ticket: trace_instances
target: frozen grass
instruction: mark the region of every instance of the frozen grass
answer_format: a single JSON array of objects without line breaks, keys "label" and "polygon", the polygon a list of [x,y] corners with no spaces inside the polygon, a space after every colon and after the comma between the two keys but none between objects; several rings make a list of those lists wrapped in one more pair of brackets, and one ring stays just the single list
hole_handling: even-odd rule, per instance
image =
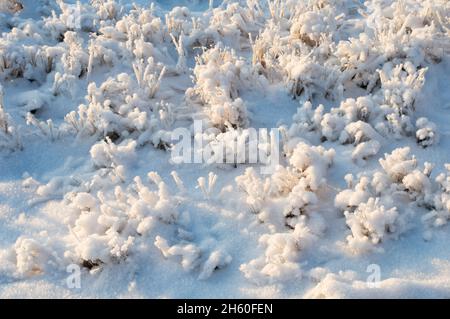
[{"label": "frozen grass", "polygon": [[[138,2],[133,5],[123,1],[24,1],[0,0],[0,281],[0,296],[5,297],[295,297],[444,297],[450,294],[448,252],[450,209],[449,96],[446,84],[450,79],[450,3],[444,0],[366,1],[337,0],[295,1],[205,1],[201,0]],[[226,144],[226,155],[237,156],[233,140],[247,141],[251,128],[279,128],[281,136],[279,165],[268,175],[259,174],[260,165],[249,163],[249,156],[232,163],[176,164],[171,160],[172,132],[179,127],[188,128],[191,140],[203,144],[196,151],[213,151],[213,160],[223,156],[217,145]],[[81,288],[71,289],[66,284],[68,265],[81,267]],[[366,281],[373,268],[381,271],[376,288]],[[204,131],[193,135],[193,120],[201,121]],[[267,142],[256,145],[269,154]]]}]

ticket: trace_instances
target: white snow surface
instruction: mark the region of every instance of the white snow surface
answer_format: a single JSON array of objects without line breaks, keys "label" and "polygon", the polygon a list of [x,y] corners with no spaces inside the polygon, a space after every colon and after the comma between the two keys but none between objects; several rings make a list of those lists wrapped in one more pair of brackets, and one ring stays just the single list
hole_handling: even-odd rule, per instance
[{"label": "white snow surface", "polygon": [[[172,0],[150,1],[94,0],[88,1],[0,0],[0,298],[450,298],[450,97],[450,3],[445,0],[288,0],[284,1],[230,0]],[[269,175],[260,173],[261,164],[240,163],[222,164],[175,164],[171,157],[171,132],[180,127],[192,130],[194,120],[201,120],[206,132],[190,138],[211,145],[247,135],[250,128],[281,129],[280,164]],[[80,288],[68,285],[74,269],[80,269]]]}]

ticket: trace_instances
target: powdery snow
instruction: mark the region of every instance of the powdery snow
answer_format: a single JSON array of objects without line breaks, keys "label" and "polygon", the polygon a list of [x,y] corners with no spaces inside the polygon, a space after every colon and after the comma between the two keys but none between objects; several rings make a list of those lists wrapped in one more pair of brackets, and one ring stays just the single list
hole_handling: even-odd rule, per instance
[{"label": "powdery snow", "polygon": [[[450,3],[445,0],[380,0],[278,1],[236,0],[216,1],[199,0],[137,1],[133,4],[119,0],[93,1],[0,0],[0,297],[213,298],[426,298],[442,298],[450,296],[449,232],[450,208],[450,90]],[[254,140],[253,129],[279,129],[279,159],[270,170],[262,170],[267,162],[251,163],[252,151],[241,158],[234,144],[249,146]],[[193,146],[190,159],[211,153],[202,163],[183,163],[181,157],[170,156],[175,147],[172,137],[181,128]],[[268,139],[259,139],[253,151],[266,158],[275,154]]]}]

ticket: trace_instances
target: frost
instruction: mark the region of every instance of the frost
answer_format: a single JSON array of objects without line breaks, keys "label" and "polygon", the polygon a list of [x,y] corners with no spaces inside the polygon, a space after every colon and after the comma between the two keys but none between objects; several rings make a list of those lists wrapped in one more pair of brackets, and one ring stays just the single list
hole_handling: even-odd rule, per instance
[{"label": "frost", "polygon": [[[348,225],[353,233],[347,239],[349,249],[357,253],[370,251],[382,242],[383,238],[390,238],[394,233],[396,237],[408,229],[408,224],[413,216],[408,208],[400,209],[401,202],[408,201],[418,207],[432,208],[437,197],[433,193],[434,185],[430,176],[433,168],[432,164],[425,162],[422,170],[419,169],[416,158],[410,155],[410,149],[407,147],[395,149],[391,154],[385,154],[385,158],[379,160],[382,169],[370,175],[360,176],[359,181],[355,183],[353,174],[345,177],[349,188],[340,192],[335,196],[335,206],[343,211]],[[423,216],[424,220],[435,217],[434,211]]]},{"label": "frost", "polygon": [[335,153],[334,149],[328,150],[320,146],[312,147],[303,143],[299,143],[294,150],[290,159],[290,164],[298,170],[304,176],[307,183],[311,190],[316,191],[324,181],[325,174],[329,166],[332,164]]},{"label": "frost", "polygon": [[231,263],[232,259],[233,258],[229,255],[221,251],[216,250],[211,253],[204,265],[202,271],[199,276],[199,280],[200,279],[204,280],[209,278],[215,270],[222,268],[226,266]]},{"label": "frost", "polygon": [[107,167],[112,167],[125,164],[130,163],[134,160],[135,156],[136,141],[130,140],[126,140],[120,145],[113,144],[109,139],[109,141],[96,144],[92,147],[90,152],[93,162],[96,166],[100,168]]},{"label": "frost", "polygon": [[0,150],[5,149],[13,151],[21,148],[20,136],[19,133],[14,125],[12,125],[12,120],[8,113],[7,114],[4,108],[4,93],[3,88],[0,83]]},{"label": "frost", "polygon": [[417,161],[414,156],[412,157],[409,156],[410,152],[410,148],[406,147],[404,148],[399,148],[395,150],[390,154],[385,154],[385,158],[379,160],[380,164],[383,168],[391,180],[395,182],[401,182],[405,176],[409,174],[417,165]]},{"label": "frost", "polygon": [[17,12],[23,9],[23,6],[20,1],[14,0],[4,0],[0,1],[0,12],[8,12],[12,13]]},{"label": "frost", "polygon": [[162,253],[166,258],[172,258],[180,256],[181,260],[181,264],[184,269],[188,271],[198,266],[199,258],[201,253],[199,248],[192,244],[184,244],[170,246],[164,238],[160,237],[156,237],[155,245]]},{"label": "frost", "polygon": [[239,98],[239,89],[243,86],[247,86],[252,77],[252,72],[250,67],[246,64],[244,60],[237,57],[235,52],[216,47],[204,52],[197,60],[196,66],[194,70],[195,80],[195,84],[194,88],[187,90],[186,95],[193,101],[205,105],[205,111],[211,122],[211,124],[223,131],[228,126],[235,128],[240,127],[245,127],[248,123],[246,107],[242,99]]},{"label": "frost", "polygon": [[[166,185],[163,181],[157,182],[157,189],[153,191],[143,184],[140,178],[136,177],[133,184],[125,190],[118,185],[112,194],[107,195],[100,191],[95,194],[83,192],[67,194],[65,199],[70,210],[67,221],[76,244],[74,250],[67,250],[66,255],[73,259],[94,264],[108,263],[125,259],[134,248],[136,237],[143,235],[147,236],[154,227],[156,220],[165,223],[172,223],[177,220],[178,212],[169,199],[170,195]],[[149,173],[149,178],[157,181],[158,175]]]},{"label": "frost", "polygon": [[399,215],[395,207],[387,209],[382,205],[380,204],[379,199],[369,198],[366,203],[361,203],[356,210],[352,213],[348,211],[344,212],[347,224],[353,234],[347,237],[348,245],[352,251],[361,252],[369,251],[377,244],[384,240],[391,233],[398,232],[397,227],[398,219]]},{"label": "frost", "polygon": [[426,68],[418,69],[409,61],[394,67],[391,63],[385,63],[382,70],[379,71],[382,90],[384,91],[384,102],[392,107],[401,115],[410,115],[415,109],[415,100],[425,80],[425,74],[427,70]]},{"label": "frost", "polygon": [[[53,1],[43,0],[0,0],[0,230],[3,240],[0,252],[0,297],[15,295],[60,297],[59,291],[80,297],[91,295],[109,297],[176,297],[194,295],[256,297],[409,296],[414,289],[432,288],[418,295],[448,295],[448,270],[423,284],[409,254],[419,252],[417,257],[443,258],[450,212],[450,171],[446,141],[448,117],[446,87],[449,68],[450,2],[445,0],[310,0],[157,1],[153,3],[110,0]],[[350,265],[359,271],[374,257],[383,269],[382,288],[367,293],[365,280],[355,271],[338,271]],[[63,268],[73,263],[83,268],[81,291],[66,290],[60,278],[68,277]],[[171,138],[180,128],[192,149],[186,150],[196,163],[191,165],[171,156],[177,145]],[[393,252],[400,253],[396,267],[374,254],[385,250],[388,258]],[[254,134],[273,128],[280,139]],[[424,242],[417,240],[417,232],[423,232]],[[176,278],[173,289],[165,289]]]},{"label": "frost", "polygon": [[426,215],[422,217],[423,222],[434,227],[438,227],[446,224],[450,218],[450,165],[446,163],[446,172],[440,174],[436,177],[436,181],[439,186],[439,190],[434,196],[434,201],[432,206],[434,209]]},{"label": "frost", "polygon": [[308,248],[316,239],[316,235],[309,230],[304,223],[300,222],[296,226],[293,232],[287,233],[266,234],[260,237],[259,241],[265,248],[264,256],[251,260],[249,263],[240,265],[240,269],[247,278],[258,284],[263,284],[277,282],[281,282],[301,278],[302,274],[301,268],[298,260],[302,250]]},{"label": "frost", "polygon": [[28,276],[34,276],[43,274],[51,265],[56,266],[57,258],[55,258],[54,254],[49,248],[35,240],[35,239],[23,237],[19,237],[14,245],[15,256],[13,258],[16,265],[16,270],[19,275],[27,277]]},{"label": "frost", "polygon": [[432,122],[430,121],[426,118],[422,117],[423,118],[419,118],[416,122],[416,129],[417,127],[416,135],[416,139],[418,144],[425,148],[429,146],[437,144],[439,140],[439,136],[438,134],[436,125]]},{"label": "frost", "polygon": [[368,158],[373,156],[377,154],[380,148],[381,147],[379,142],[375,140],[376,141],[373,140],[365,142],[358,144],[354,151],[352,153],[352,159],[358,163],[364,163]]},{"label": "frost", "polygon": [[300,278],[302,273],[299,263],[300,251],[309,248],[321,235],[325,228],[323,217],[314,211],[318,200],[317,192],[321,189],[326,182],[326,173],[333,160],[335,153],[333,149],[327,150],[322,147],[314,147],[300,141],[291,153],[289,161],[291,168],[278,167],[271,176],[262,180],[256,175],[253,169],[247,169],[245,174],[236,178],[236,182],[241,190],[245,193],[245,202],[252,213],[257,214],[260,221],[267,224],[273,232],[261,236],[259,241],[265,248],[264,256],[254,259],[240,267],[245,276],[256,283],[261,284],[288,280],[294,278]]}]

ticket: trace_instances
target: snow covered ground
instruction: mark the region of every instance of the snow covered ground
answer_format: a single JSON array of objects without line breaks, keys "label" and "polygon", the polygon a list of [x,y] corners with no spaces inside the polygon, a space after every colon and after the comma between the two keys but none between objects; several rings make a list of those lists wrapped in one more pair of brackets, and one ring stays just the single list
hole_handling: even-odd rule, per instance
[{"label": "snow covered ground", "polygon": [[[371,298],[450,298],[450,107],[450,3],[445,0],[313,0],[226,1],[188,0],[147,1],[97,0],[88,1],[0,0],[0,297],[105,298]],[[189,157],[213,152],[211,160],[177,163],[175,134],[184,132],[195,145]],[[251,132],[264,128],[279,135],[279,142],[257,138],[257,161],[252,161]],[[251,151],[240,162],[222,163],[223,158],[238,151],[232,145],[237,138]],[[264,156],[278,166],[267,167]]]}]

